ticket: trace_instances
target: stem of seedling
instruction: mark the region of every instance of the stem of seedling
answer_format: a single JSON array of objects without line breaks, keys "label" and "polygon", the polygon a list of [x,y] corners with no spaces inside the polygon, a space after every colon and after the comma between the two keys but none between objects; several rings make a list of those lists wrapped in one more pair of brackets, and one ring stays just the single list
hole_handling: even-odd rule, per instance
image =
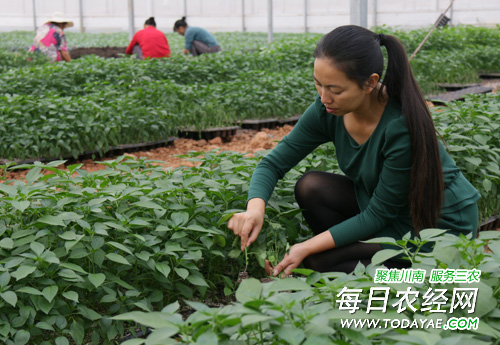
[{"label": "stem of seedling", "polygon": [[246,246],[244,250],[245,258],[245,267],[243,272],[245,273],[247,272],[248,264],[248,250]]}]

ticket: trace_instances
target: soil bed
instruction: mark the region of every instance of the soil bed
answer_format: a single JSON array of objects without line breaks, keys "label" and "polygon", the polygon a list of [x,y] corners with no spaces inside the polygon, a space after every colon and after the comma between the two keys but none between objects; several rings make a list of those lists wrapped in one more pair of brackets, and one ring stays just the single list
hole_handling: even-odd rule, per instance
[{"label": "soil bed", "polygon": [[[131,153],[124,150],[121,154],[136,158],[145,157],[152,160],[161,160],[166,168],[176,168],[180,166],[195,166],[194,162],[188,161],[176,156],[186,154],[192,151],[200,152],[202,151],[207,152],[212,150],[233,151],[251,154],[261,151],[273,148],[282,138],[290,132],[293,127],[289,125],[285,125],[274,129],[264,129],[261,131],[246,129],[238,129],[235,134],[227,142],[218,136],[210,140],[198,140],[182,138],[177,139],[170,145],[149,150],[144,150]],[[99,161],[115,159],[119,155],[110,155],[103,158],[89,159],[68,162],[59,168],[63,168],[67,165],[82,163],[84,164],[81,169],[89,171],[105,170],[107,166],[97,163]],[[6,175],[7,180],[16,179],[24,179],[29,170],[9,170]]]},{"label": "soil bed", "polygon": [[125,54],[126,47],[90,47],[86,48],[82,47],[80,48],[75,48],[71,49],[69,53],[72,59],[77,59],[85,55],[96,55],[105,58],[117,58],[122,57],[122,54]]}]

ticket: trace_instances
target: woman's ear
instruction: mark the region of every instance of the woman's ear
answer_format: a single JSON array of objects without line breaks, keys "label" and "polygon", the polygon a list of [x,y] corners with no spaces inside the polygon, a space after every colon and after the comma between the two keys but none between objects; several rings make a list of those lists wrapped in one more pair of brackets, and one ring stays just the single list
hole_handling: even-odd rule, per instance
[{"label": "woman's ear", "polygon": [[366,83],[365,90],[368,93],[372,92],[377,86],[380,79],[380,77],[377,73],[373,73],[369,78]]}]

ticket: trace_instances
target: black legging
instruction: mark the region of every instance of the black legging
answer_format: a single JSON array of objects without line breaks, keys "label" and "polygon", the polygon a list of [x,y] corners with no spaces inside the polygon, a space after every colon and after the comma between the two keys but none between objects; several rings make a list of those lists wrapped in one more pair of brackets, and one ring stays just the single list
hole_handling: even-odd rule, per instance
[{"label": "black legging", "polygon": [[[304,209],[303,216],[316,235],[339,223],[360,213],[355,194],[353,182],[347,177],[330,173],[314,171],[307,173],[298,180],[295,187],[295,196],[300,208]],[[359,261],[366,266],[370,263],[374,254],[383,249],[381,245],[376,243],[365,243],[357,242],[341,247],[311,255],[303,261],[305,267],[321,272],[334,272],[332,271],[351,273],[355,268]],[[389,260],[383,263],[389,268],[400,268],[410,266],[404,263]]]}]

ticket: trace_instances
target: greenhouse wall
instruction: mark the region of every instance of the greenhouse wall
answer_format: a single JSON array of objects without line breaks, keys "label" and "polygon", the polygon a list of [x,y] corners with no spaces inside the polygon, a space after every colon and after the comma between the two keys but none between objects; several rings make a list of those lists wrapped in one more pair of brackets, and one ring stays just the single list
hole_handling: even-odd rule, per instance
[{"label": "greenhouse wall", "polygon": [[[268,0],[134,0],[134,14],[135,30],[140,29],[144,21],[150,16],[155,16],[159,29],[171,32],[174,22],[185,14],[190,25],[203,27],[211,31],[267,31]],[[62,11],[74,21],[75,26],[67,30],[90,32],[107,32],[128,31],[128,0],[0,0],[0,31],[25,30],[32,30],[46,21],[54,11]],[[337,26],[351,23],[350,0],[273,0],[273,32],[327,32]],[[450,0],[368,0],[368,26],[385,25],[409,29],[430,26],[437,20],[439,16],[450,4]],[[456,0],[452,8],[446,15],[451,18],[453,25],[466,24],[470,25],[493,26],[500,24],[500,0]]]}]

